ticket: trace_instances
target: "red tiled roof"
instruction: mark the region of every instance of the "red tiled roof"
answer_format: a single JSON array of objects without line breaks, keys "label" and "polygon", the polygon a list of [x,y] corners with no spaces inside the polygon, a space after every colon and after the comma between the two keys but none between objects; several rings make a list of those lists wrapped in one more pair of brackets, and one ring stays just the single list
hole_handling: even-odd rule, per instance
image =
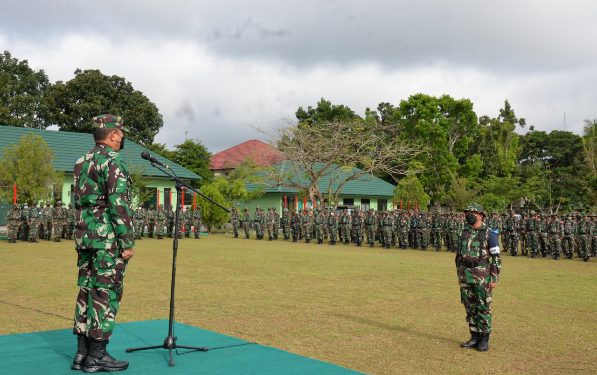
[{"label": "red tiled roof", "polygon": [[247,159],[251,159],[259,166],[271,166],[283,160],[282,153],[277,149],[259,140],[251,140],[247,141],[212,155],[210,162],[210,170],[214,170],[233,169]]}]

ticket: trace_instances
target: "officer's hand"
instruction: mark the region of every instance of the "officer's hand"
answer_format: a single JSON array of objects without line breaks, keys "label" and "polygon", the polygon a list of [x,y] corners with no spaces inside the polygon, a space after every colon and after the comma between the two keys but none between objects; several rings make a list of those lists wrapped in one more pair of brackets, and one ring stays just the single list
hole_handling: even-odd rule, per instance
[{"label": "officer's hand", "polygon": [[127,249],[122,252],[122,256],[124,260],[128,260],[133,257],[134,253],[134,249],[132,248],[128,248],[130,249]]},{"label": "officer's hand", "polygon": [[491,282],[490,281],[489,286],[490,290],[494,289],[497,285],[497,283]]}]

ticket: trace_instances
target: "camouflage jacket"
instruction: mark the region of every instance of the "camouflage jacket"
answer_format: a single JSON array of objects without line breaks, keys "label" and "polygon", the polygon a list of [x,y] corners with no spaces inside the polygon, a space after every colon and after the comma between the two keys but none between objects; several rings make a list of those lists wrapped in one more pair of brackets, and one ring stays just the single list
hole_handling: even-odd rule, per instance
[{"label": "camouflage jacket", "polygon": [[76,226],[75,236],[76,248],[80,250],[128,248],[134,247],[134,237],[132,217],[130,189],[131,183],[127,166],[121,159],[119,154],[106,145],[97,144],[94,148],[77,160],[74,169],[74,192],[76,212],[75,218]]},{"label": "camouflage jacket", "polygon": [[464,227],[459,240],[459,244],[456,259],[457,274],[461,284],[485,284],[491,282],[497,282],[501,268],[501,260],[499,255],[499,251],[493,256],[489,251],[489,246],[488,242],[489,234],[489,229],[484,223],[479,229],[473,229],[468,224]]}]

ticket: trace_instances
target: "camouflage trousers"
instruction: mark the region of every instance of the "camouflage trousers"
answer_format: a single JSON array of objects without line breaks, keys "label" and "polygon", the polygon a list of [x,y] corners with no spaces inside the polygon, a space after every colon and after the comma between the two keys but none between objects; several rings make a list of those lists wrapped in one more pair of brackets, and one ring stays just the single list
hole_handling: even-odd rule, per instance
[{"label": "camouflage trousers", "polygon": [[153,235],[159,239],[166,237],[166,224],[165,220],[158,220],[153,228]]},{"label": "camouflage trousers", "polygon": [[135,238],[136,239],[140,239],[142,235],[143,227],[143,222],[140,220],[136,220],[134,224]]},{"label": "camouflage trousers", "polygon": [[472,332],[490,333],[492,329],[492,321],[491,306],[492,298],[491,291],[486,283],[479,283],[473,284],[465,283],[461,283],[460,287],[461,299],[465,309],[466,315],[466,320],[469,326],[469,330]]},{"label": "camouflage trousers", "polygon": [[282,226],[284,239],[286,239],[286,240],[290,238],[290,228],[289,224],[285,223]]},{"label": "camouflage trousers", "polygon": [[[238,220],[234,220],[232,221],[233,233],[235,237],[238,237],[239,231],[239,222]],[[197,233],[197,229],[199,228],[193,227],[195,228],[195,232]]]},{"label": "camouflage trousers", "polygon": [[560,237],[556,234],[550,234],[549,239],[549,244],[550,250],[549,252],[551,253],[552,257],[556,259],[560,257],[561,249],[561,242]]},{"label": "camouflage trousers", "polygon": [[32,242],[37,241],[40,223],[38,220],[31,220],[30,228],[29,232],[28,237],[29,242]]},{"label": "camouflage trousers", "polygon": [[250,232],[250,223],[245,221],[243,221],[243,227],[246,239],[247,238],[249,238]]},{"label": "camouflage trousers", "polygon": [[341,224],[340,229],[340,240],[343,242],[348,243],[350,240],[350,229],[348,224]]},{"label": "camouflage trousers", "polygon": [[[201,219],[197,218],[198,219],[193,219],[192,224],[193,224],[194,236],[196,239],[200,238],[201,228]],[[237,223],[237,228],[236,233],[238,233],[238,225]]]},{"label": "camouflage trousers", "polygon": [[591,236],[584,234],[580,234],[582,235],[578,235],[579,244],[578,248],[581,259],[588,259],[590,251],[591,241]]},{"label": "camouflage trousers", "polygon": [[369,245],[373,245],[375,241],[375,227],[373,226],[367,226],[366,229],[367,242]]},{"label": "camouflage trousers", "polygon": [[318,241],[323,241],[324,237],[324,229],[323,225],[315,225],[315,236]]},{"label": "camouflage trousers", "polygon": [[7,235],[9,240],[16,240],[19,230],[19,221],[17,220],[9,220],[7,226]]},{"label": "camouflage trousers", "polygon": [[337,227],[331,227],[329,230],[329,234],[330,242],[332,243],[336,243],[337,241],[338,230]]},{"label": "camouflage trousers", "polygon": [[572,235],[567,234],[569,235],[565,235],[562,241],[562,249],[564,253],[567,257],[572,258],[574,251],[574,240],[572,236]]},{"label": "camouflage trousers", "polygon": [[534,231],[527,233],[527,246],[530,248],[531,256],[535,256],[538,255],[540,247],[538,233]]},{"label": "camouflage trousers", "polygon": [[109,341],[115,325],[115,319],[119,309],[124,287],[123,281],[126,269],[127,263],[120,255],[120,250],[98,249],[94,251],[78,251],[78,281],[79,291],[76,302],[73,334],[84,335],[98,341]]},{"label": "camouflage trousers", "polygon": [[517,255],[518,251],[518,236],[516,232],[512,231],[506,231],[504,237],[505,241],[504,246],[505,250],[511,255]]},{"label": "camouflage trousers", "polygon": [[310,224],[304,224],[304,238],[309,241],[311,239],[313,231],[313,226]]},{"label": "camouflage trousers", "polygon": [[391,247],[392,243],[392,227],[390,226],[383,226],[382,231],[382,237],[383,235],[382,241],[382,245],[386,248],[387,248]]},{"label": "camouflage trousers", "polygon": [[62,233],[63,233],[65,227],[65,223],[63,221],[59,220],[58,220],[53,223],[54,236],[54,240],[56,241],[60,241],[62,237]]},{"label": "camouflage trousers", "polygon": [[431,241],[434,248],[438,250],[441,248],[441,242],[442,238],[441,233],[441,229],[439,228],[432,228],[432,237]]}]

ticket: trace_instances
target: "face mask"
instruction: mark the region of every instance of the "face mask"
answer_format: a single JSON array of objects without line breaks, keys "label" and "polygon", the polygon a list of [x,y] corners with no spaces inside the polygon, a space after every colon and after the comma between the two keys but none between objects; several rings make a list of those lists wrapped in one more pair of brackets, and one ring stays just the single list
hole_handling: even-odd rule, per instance
[{"label": "face mask", "polygon": [[466,214],[465,219],[468,224],[472,226],[477,222],[477,218],[476,215],[470,212]]}]

